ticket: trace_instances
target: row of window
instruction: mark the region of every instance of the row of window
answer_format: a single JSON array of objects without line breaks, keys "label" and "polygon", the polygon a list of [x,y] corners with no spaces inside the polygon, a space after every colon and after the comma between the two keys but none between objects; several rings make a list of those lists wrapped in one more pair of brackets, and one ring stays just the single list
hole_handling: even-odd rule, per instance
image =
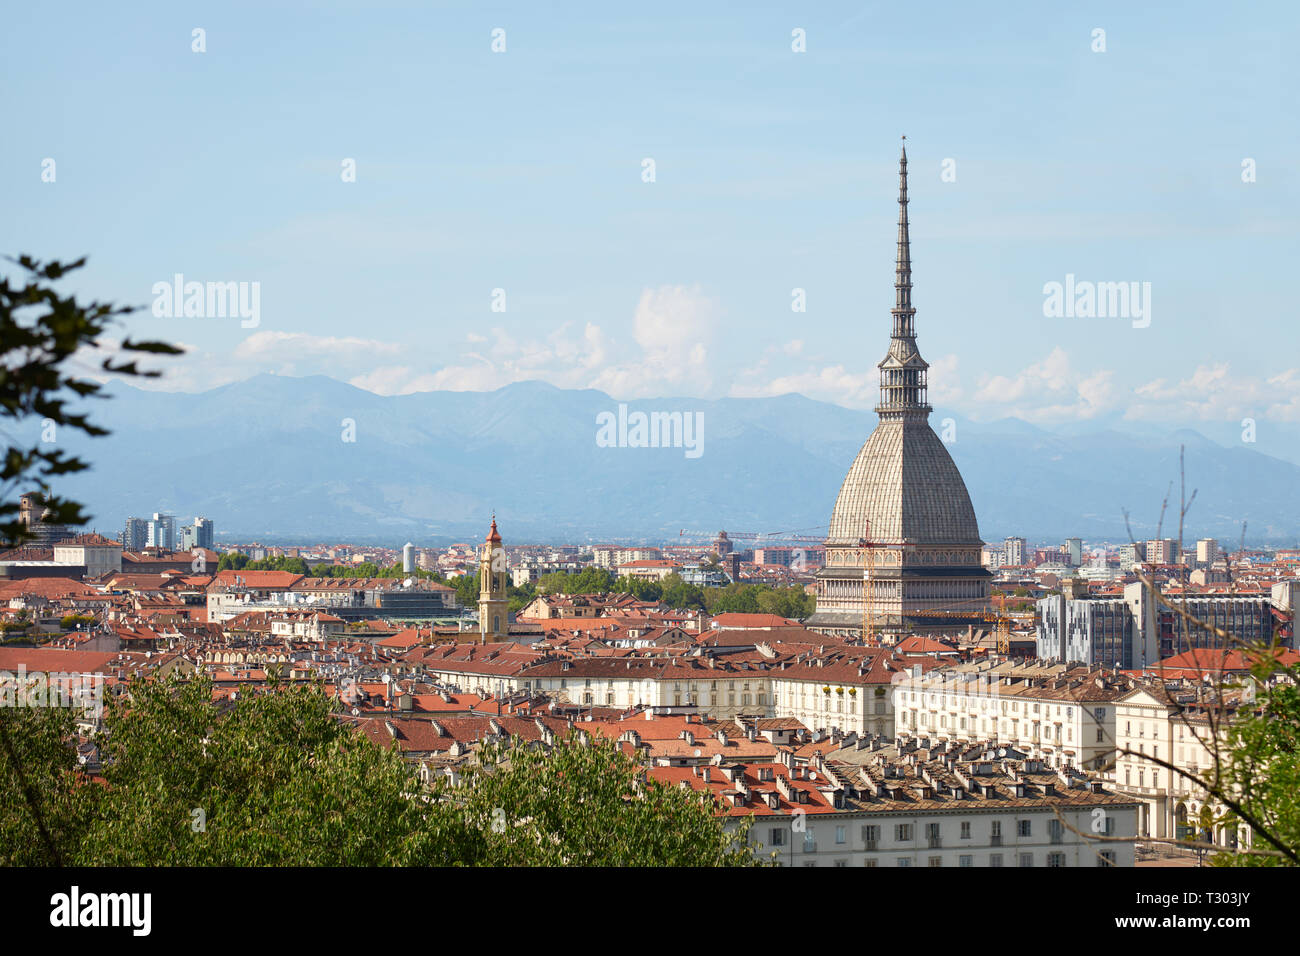
[{"label": "row of window", "polygon": [[[865,849],[871,850],[877,848],[881,838],[882,826],[878,824],[867,824],[861,826],[861,841]],[[896,843],[909,843],[914,840],[915,828],[912,823],[898,823],[893,825],[893,838]],[[940,845],[943,837],[942,823],[930,822],[924,825],[924,837],[931,846]],[[1064,827],[1060,819],[1047,819],[1047,834],[1051,842],[1061,842],[1064,836]],[[1022,838],[1033,838],[1033,821],[1030,817],[1014,821],[1016,836]],[[810,826],[803,834],[804,852],[816,852],[816,829]],[[1003,837],[1002,820],[990,820],[988,835],[991,842],[995,844]],[[786,829],[774,827],[770,830],[771,846],[785,846]],[[959,840],[969,840],[973,838],[972,821],[959,821]],[[847,845],[847,825],[835,825],[834,830],[835,845]],[[1113,818],[1106,814],[1103,833],[1107,835],[1113,835]]]},{"label": "row of window", "polygon": [[[1117,856],[1115,851],[1099,851],[1095,853],[1095,865],[1101,867],[1111,867],[1117,864]],[[1047,867],[1062,868],[1067,866],[1066,854],[1059,852],[1047,853],[1045,861]],[[1034,853],[1021,853],[1010,858],[1023,868],[1032,868],[1035,864]],[[1004,866],[1004,855],[1000,853],[990,853],[983,864],[989,867],[1000,868]],[[964,868],[976,866],[974,854],[963,854],[958,856],[958,866]],[[942,867],[944,863],[942,856],[929,856],[927,862],[929,867]],[[895,862],[898,867],[912,867],[912,860],[908,857],[899,857]],[[879,866],[879,861],[875,858],[866,858],[863,866],[874,868]],[[839,867],[847,867],[848,863],[847,859],[836,859],[832,865]],[[816,861],[805,861],[804,866],[816,866]]]}]

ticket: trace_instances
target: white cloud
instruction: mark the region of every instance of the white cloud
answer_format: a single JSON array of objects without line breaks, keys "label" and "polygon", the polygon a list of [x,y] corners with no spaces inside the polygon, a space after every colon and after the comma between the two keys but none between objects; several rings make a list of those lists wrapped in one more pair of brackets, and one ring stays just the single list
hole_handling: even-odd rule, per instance
[{"label": "white cloud", "polygon": [[295,362],[307,358],[353,358],[359,355],[400,355],[401,345],[354,337],[322,337],[305,333],[274,331],[262,331],[251,335],[237,345],[233,352],[235,359],[263,362]]},{"label": "white cloud", "polygon": [[1117,399],[1112,370],[1083,372],[1073,368],[1065,350],[1058,346],[1042,359],[1011,375],[985,375],[981,377],[966,410],[974,416],[1011,416],[1034,422],[1091,419],[1115,407]]},{"label": "white cloud", "polygon": [[589,382],[589,386],[607,391],[616,398],[631,398],[665,394],[665,387],[686,387],[695,395],[706,391],[713,385],[707,366],[707,344],[718,313],[717,303],[701,293],[698,287],[664,286],[656,290],[643,290],[633,317],[633,336],[642,354],[628,356],[628,361],[606,366]]},{"label": "white cloud", "polygon": [[[853,408],[871,409],[879,402],[879,371],[875,365],[869,365],[859,370],[850,370],[842,364],[834,364],[783,374],[771,372],[772,361],[778,353],[792,357],[802,351],[803,341],[797,340],[781,346],[769,347],[755,365],[740,372],[728,393],[733,397],[766,397],[792,393]],[[947,355],[931,364],[929,378],[931,401],[950,402],[961,395],[956,355]]]},{"label": "white cloud", "polygon": [[564,388],[598,388],[617,398],[647,397],[677,390],[698,395],[711,387],[707,345],[718,306],[695,287],[665,286],[643,290],[632,316],[632,343],[623,348],[598,325],[587,321],[578,333],[570,322],[541,337],[525,338],[500,327],[490,329],[490,337],[472,333],[466,337],[476,349],[462,353],[455,361],[435,370],[420,370],[409,364],[387,365],[355,374],[350,383],[385,395],[428,390],[491,390],[516,381],[539,379]]},{"label": "white cloud", "polygon": [[842,365],[833,365],[788,375],[763,378],[756,374],[751,377],[761,380],[734,383],[729,393],[733,397],[762,397],[796,393],[819,400],[831,401],[851,407],[871,407],[878,401],[879,374],[873,367],[863,372],[851,372]]},{"label": "white cloud", "polygon": [[1300,371],[1292,368],[1266,379],[1255,376],[1234,377],[1227,362],[1199,366],[1188,377],[1173,383],[1161,378],[1146,383],[1133,390],[1136,400],[1126,412],[1126,419],[1194,419],[1204,421],[1225,421],[1251,417],[1280,421],[1300,421]]},{"label": "white cloud", "polygon": [[931,363],[928,375],[929,394],[931,402],[935,404],[953,404],[963,397],[958,370],[959,359],[954,353],[940,357]]}]

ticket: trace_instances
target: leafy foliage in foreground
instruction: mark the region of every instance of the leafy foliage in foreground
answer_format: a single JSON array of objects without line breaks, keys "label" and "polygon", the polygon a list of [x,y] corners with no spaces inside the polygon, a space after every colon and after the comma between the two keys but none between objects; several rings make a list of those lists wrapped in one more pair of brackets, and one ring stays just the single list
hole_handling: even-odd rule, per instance
[{"label": "leafy foliage in foreground", "polygon": [[[1295,865],[1295,855],[1300,849],[1300,665],[1272,673],[1273,668],[1261,664],[1255,676],[1287,676],[1291,682],[1279,681],[1259,691],[1259,714],[1234,723],[1228,731],[1226,752],[1221,762],[1219,785],[1226,793],[1233,794],[1243,810],[1262,824],[1273,837],[1290,850],[1291,856],[1252,854],[1219,853],[1210,858],[1213,866],[1274,866]],[[1257,830],[1253,843],[1257,849],[1274,849],[1273,845],[1261,838]],[[1239,822],[1241,817],[1230,810],[1218,822]]]},{"label": "leafy foliage in foreground", "polygon": [[[102,397],[103,382],[60,368],[83,349],[110,345],[101,339],[118,318],[135,310],[101,302],[79,303],[74,296],[59,296],[52,284],[85,265],[85,257],[70,263],[43,262],[26,255],[11,260],[28,275],[21,283],[0,276],[0,417],[20,426],[35,419],[44,430],[73,429],[93,438],[109,434],[69,404],[81,398]],[[0,467],[0,546],[22,545],[31,534],[18,520],[19,502],[8,495],[20,485],[34,484],[50,514],[51,524],[81,525],[89,519],[78,502],[52,495],[46,479],[87,470],[89,463],[64,453],[52,437],[35,443],[7,444]],[[128,338],[116,346],[119,353],[178,355],[184,350],[160,341],[133,342]],[[139,369],[134,361],[116,361],[111,350],[101,364],[102,372],[131,377],[156,377],[158,371]]]},{"label": "leafy foliage in foreground", "polygon": [[309,687],[240,699],[229,713],[219,716],[207,681],[133,683],[131,696],[106,714],[105,785],[87,782],[77,771],[68,740],[72,727],[65,711],[8,711],[0,714],[18,747],[28,786],[34,785],[53,850],[40,837],[9,760],[0,774],[0,863],[104,865],[673,865],[688,866],[753,865],[756,861],[745,837],[747,826],[726,830],[706,797],[645,780],[642,768],[610,741],[570,742],[549,752],[504,746],[485,747],[483,765],[468,776],[471,785],[422,787],[413,768],[393,749],[381,748],[332,716],[327,697]]}]

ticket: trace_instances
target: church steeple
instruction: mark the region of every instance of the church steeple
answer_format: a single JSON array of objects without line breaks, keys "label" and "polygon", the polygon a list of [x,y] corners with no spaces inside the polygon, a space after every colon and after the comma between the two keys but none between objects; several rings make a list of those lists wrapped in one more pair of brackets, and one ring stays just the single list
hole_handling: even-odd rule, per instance
[{"label": "church steeple", "polygon": [[480,551],[479,572],[480,595],[479,605],[480,642],[485,643],[508,640],[509,627],[506,553],[493,515],[491,528]]},{"label": "church steeple", "polygon": [[893,319],[890,345],[887,355],[879,364],[881,375],[880,403],[875,410],[883,417],[896,418],[907,412],[922,412],[926,417],[931,409],[927,401],[927,363],[921,358],[915,342],[914,310],[911,299],[912,290],[907,185],[907,158],[904,144],[899,161],[899,209],[895,283],[896,301],[891,313]]}]

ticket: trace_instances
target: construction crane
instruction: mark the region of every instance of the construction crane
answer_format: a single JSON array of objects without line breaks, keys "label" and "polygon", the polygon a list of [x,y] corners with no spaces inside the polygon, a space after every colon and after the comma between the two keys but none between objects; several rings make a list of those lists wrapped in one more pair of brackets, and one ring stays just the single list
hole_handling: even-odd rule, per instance
[{"label": "construction crane", "polygon": [[796,534],[797,531],[804,531],[821,530],[819,526],[812,528],[796,529],[792,531],[771,532],[765,533],[720,531],[716,533],[684,529],[679,532],[679,539],[687,537],[710,537],[714,538],[723,533],[730,539],[752,539],[757,542],[767,539],[802,543],[823,544],[826,536],[809,536]]},{"label": "construction crane", "polygon": [[991,609],[973,610],[933,610],[925,612],[925,616],[969,621],[976,620],[994,624],[997,650],[1000,655],[1007,656],[1010,650],[1010,626],[1014,617],[1005,611]]}]

